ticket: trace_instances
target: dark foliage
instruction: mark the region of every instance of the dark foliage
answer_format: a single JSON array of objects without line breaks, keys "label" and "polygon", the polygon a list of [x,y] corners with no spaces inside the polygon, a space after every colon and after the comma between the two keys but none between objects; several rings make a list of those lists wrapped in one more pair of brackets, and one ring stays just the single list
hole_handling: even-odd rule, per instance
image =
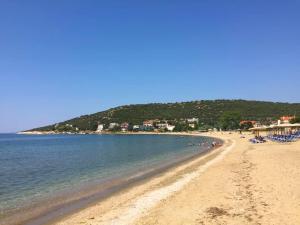
[{"label": "dark foliage", "polygon": [[239,122],[240,124],[241,118],[242,118],[240,113],[238,112],[224,112],[220,118],[219,120],[221,128],[225,130],[231,130],[238,129],[240,127]]},{"label": "dark foliage", "polygon": [[297,117],[293,119],[289,122],[293,124],[296,123],[300,123],[300,117]]}]

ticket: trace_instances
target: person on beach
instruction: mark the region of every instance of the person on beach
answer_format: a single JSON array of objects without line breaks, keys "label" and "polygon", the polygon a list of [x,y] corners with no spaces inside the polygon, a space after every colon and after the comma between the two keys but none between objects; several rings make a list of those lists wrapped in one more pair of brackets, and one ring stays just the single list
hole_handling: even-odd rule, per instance
[{"label": "person on beach", "polygon": [[212,145],[213,148],[216,147],[217,143],[214,141],[213,140]]}]

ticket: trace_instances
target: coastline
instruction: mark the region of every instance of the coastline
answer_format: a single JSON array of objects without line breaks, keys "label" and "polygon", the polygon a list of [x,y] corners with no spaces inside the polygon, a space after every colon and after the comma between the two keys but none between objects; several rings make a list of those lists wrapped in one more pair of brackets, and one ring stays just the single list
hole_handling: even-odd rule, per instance
[{"label": "coastline", "polygon": [[[56,223],[48,223],[51,224],[83,224],[82,219],[74,219],[73,217],[81,216],[83,214],[87,217],[88,222],[96,222],[95,216],[89,215],[95,211],[99,211],[106,210],[110,211],[111,208],[115,208],[114,204],[120,205],[127,204],[128,199],[130,201],[143,194],[148,194],[153,189],[160,187],[164,188],[165,185],[171,184],[177,180],[179,176],[183,176],[190,173],[197,167],[202,166],[206,166],[212,162],[216,157],[225,157],[221,154],[227,154],[227,149],[231,147],[232,144],[230,140],[225,140],[215,137],[211,136],[209,137],[216,138],[223,141],[223,145],[215,148],[213,150],[199,154],[163,169],[160,171],[156,171],[154,175],[140,180],[139,181],[128,186],[111,195],[106,198],[101,200],[90,206],[84,207],[76,213],[67,215],[57,220]],[[196,133],[171,133],[174,135],[185,135],[202,136],[202,134]],[[110,220],[102,223],[105,224],[123,224],[123,221],[109,221],[112,219],[108,219]]]},{"label": "coastline", "polygon": [[[248,133],[244,134],[242,139],[239,133],[218,132],[203,135],[209,137],[219,138],[225,141],[223,146],[207,153],[189,160],[131,184],[103,198],[78,208],[77,210],[58,217],[46,224],[67,225],[74,225],[87,224],[91,225],[112,224],[134,224],[138,225],[165,224],[206,224],[274,224],[278,225],[285,224],[291,225],[300,224],[300,164],[300,142],[282,143],[269,142],[261,144],[253,144],[248,141],[252,134]],[[175,135],[202,135],[204,133],[176,133]]]},{"label": "coastline", "polygon": [[[50,201],[46,201],[44,205],[39,204],[26,210],[26,208],[22,211],[18,212],[18,218],[13,214],[0,222],[1,225],[4,224],[53,224],[54,222],[73,214],[104,200],[116,194],[125,190],[144,183],[164,173],[188,162],[207,154],[211,149],[185,157],[181,157],[176,160],[161,166],[146,170],[139,174],[134,173],[128,177],[117,179],[108,180],[106,183],[102,184],[103,188],[93,188],[82,189],[78,196],[72,193],[73,198],[65,200],[61,200],[66,197],[58,196]],[[161,133],[165,135],[195,136],[195,134],[187,133]],[[158,133],[145,132],[139,134],[148,134],[153,135]],[[96,187],[96,185],[92,186]]]},{"label": "coastline", "polygon": [[[199,134],[206,134],[210,132],[204,132],[200,133],[196,131],[176,132],[165,132],[145,131],[136,131],[138,132],[130,131],[121,132],[123,131],[114,132],[108,131],[99,132],[89,131],[80,133],[68,132],[63,132],[45,131],[21,131],[16,133],[16,134],[29,135],[108,135],[112,134],[111,135],[117,134],[115,135],[142,135],[146,134],[153,135],[158,135],[162,134],[169,135],[194,135],[199,136]],[[201,135],[204,136],[206,135]]]},{"label": "coastline", "polygon": [[91,225],[112,224],[134,224],[138,225],[177,224],[266,224],[286,224],[291,225],[300,224],[300,192],[299,188],[300,182],[300,142],[285,144],[270,142],[262,144],[251,144],[248,140],[250,134],[244,134],[245,138],[236,133],[224,133],[205,134],[207,136],[223,138],[225,142],[223,146],[201,157],[169,170],[157,176],[114,195],[94,205],[81,210],[77,214],[70,215],[54,224],[59,225],[72,225],[87,224]]}]

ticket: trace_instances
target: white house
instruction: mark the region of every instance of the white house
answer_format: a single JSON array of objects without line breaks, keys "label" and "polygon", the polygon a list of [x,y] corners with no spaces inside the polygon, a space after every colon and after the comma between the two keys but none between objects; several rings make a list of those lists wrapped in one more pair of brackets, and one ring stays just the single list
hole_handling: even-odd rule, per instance
[{"label": "white house", "polygon": [[134,125],[133,128],[133,130],[139,130],[140,129],[140,125]]},{"label": "white house", "polygon": [[199,119],[197,118],[188,118],[187,121],[189,123],[198,123],[199,121]]},{"label": "white house", "polygon": [[96,132],[102,132],[104,128],[104,125],[103,124],[99,124],[97,128]]},{"label": "white house", "polygon": [[168,124],[166,128],[167,128],[168,131],[172,132],[174,130],[175,126],[174,125],[170,125]]},{"label": "white house", "polygon": [[156,124],[156,127],[160,129],[164,129],[167,128],[168,124],[166,123],[160,123]]}]

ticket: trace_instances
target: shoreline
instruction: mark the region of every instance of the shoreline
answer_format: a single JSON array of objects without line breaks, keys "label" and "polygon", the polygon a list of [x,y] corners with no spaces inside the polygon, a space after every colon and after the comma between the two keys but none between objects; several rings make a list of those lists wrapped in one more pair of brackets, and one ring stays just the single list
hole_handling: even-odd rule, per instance
[{"label": "shoreline", "polygon": [[[135,175],[130,176],[123,179],[113,179],[104,184],[105,187],[100,190],[98,188],[96,191],[90,190],[83,190],[80,192],[87,192],[82,196],[78,198],[72,199],[70,201],[61,203],[59,197],[56,198],[57,202],[52,201],[47,207],[47,209],[42,208],[45,206],[40,207],[36,207],[31,211],[32,215],[28,215],[28,211],[25,210],[18,213],[18,221],[14,221],[15,219],[15,214],[5,218],[0,224],[28,224],[32,225],[47,224],[52,224],[61,220],[69,216],[79,212],[87,208],[128,189],[133,188],[137,185],[140,185],[162,174],[179,166],[203,156],[207,154],[213,150],[209,149],[204,152],[199,153],[182,158],[182,157],[165,165],[146,170],[141,174],[137,176]],[[198,134],[184,133],[161,133],[164,135],[196,136],[203,136]],[[158,133],[154,133],[146,132],[145,134],[150,135],[148,134],[154,135]],[[217,140],[221,141],[220,139]]]},{"label": "shoreline", "polygon": [[205,136],[201,134],[213,133],[209,131],[205,132],[194,131],[176,132],[164,132],[144,131],[140,131],[136,132],[132,131],[121,132],[123,131],[115,132],[106,131],[102,132],[94,132],[89,131],[86,133],[79,133],[67,132],[41,131],[43,132],[37,131],[23,131],[19,132],[16,132],[16,134],[27,135],[142,135],[146,134],[155,135],[193,135],[193,134]]},{"label": "shoreline", "polygon": [[78,225],[82,224],[97,225],[111,224],[134,225],[163,225],[167,224],[178,225],[186,224],[190,225],[199,224],[205,225],[216,224],[236,224],[289,225],[300,224],[300,163],[300,141],[284,144],[269,142],[261,144],[253,144],[248,141],[249,134],[244,134],[245,138],[236,133],[224,133],[212,133],[206,136],[223,138],[225,141],[223,146],[203,156],[172,169],[156,177],[114,195],[103,201],[84,209],[57,222],[56,225]]},{"label": "shoreline", "polygon": [[[113,203],[119,201],[119,196],[125,196],[125,198],[131,195],[132,191],[134,196],[137,189],[141,189],[143,194],[148,192],[144,188],[154,185],[155,186],[165,186],[166,184],[173,183],[177,178],[173,176],[182,175],[192,172],[194,166],[205,166],[211,162],[214,159],[226,151],[226,149],[231,148],[231,141],[227,140],[222,140],[223,143],[222,146],[214,148],[214,149],[195,156],[171,166],[156,174],[131,185],[124,189],[103,200],[98,202],[94,205],[83,208],[75,214],[71,214],[65,217],[58,220],[53,224],[77,224],[81,224],[76,219],[75,223],[71,218],[74,216],[80,215],[83,212],[89,212],[91,208],[98,207],[102,205]],[[102,224],[124,224],[121,222],[112,221]],[[107,208],[114,208],[114,206],[112,205]],[[197,136],[203,136],[198,134],[193,134]]]}]

